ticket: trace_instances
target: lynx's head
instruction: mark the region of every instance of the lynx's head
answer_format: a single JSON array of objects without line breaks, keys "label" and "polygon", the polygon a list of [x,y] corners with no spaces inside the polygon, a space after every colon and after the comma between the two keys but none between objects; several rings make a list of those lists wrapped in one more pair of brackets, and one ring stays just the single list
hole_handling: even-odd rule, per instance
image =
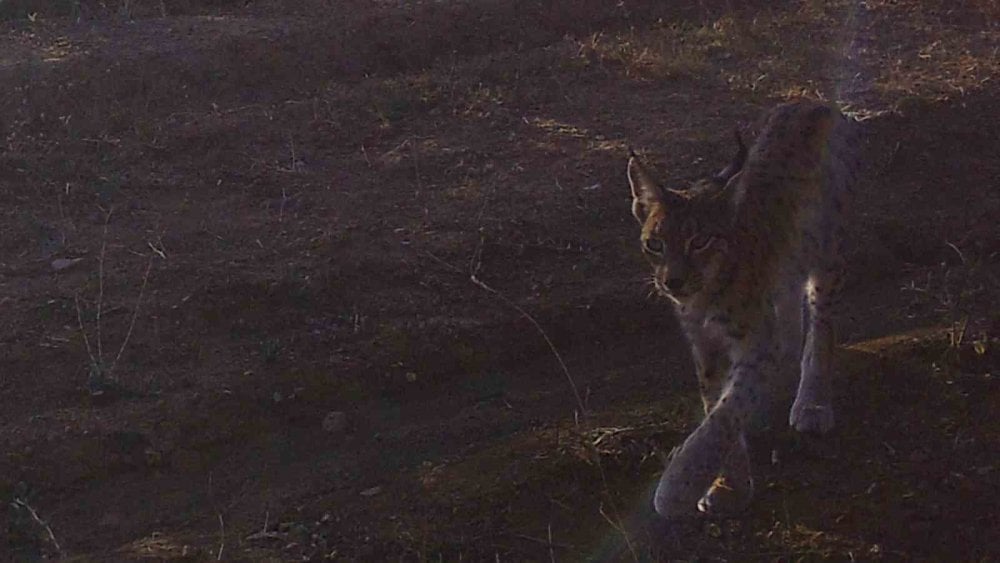
[{"label": "lynx's head", "polygon": [[719,269],[729,249],[730,209],[727,186],[741,171],[747,156],[747,149],[737,132],[738,151],[733,160],[726,168],[711,178],[700,180],[686,190],[665,189],[656,182],[634,154],[629,158],[628,175],[633,198],[632,211],[641,226],[640,240],[642,251],[653,268],[653,282],[658,292],[677,302],[700,292],[708,281],[718,275]]}]

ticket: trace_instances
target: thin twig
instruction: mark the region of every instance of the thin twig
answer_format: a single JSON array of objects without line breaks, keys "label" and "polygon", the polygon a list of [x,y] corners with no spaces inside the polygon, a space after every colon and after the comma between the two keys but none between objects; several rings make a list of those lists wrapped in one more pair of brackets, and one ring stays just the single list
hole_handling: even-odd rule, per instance
[{"label": "thin twig", "polygon": [[27,510],[35,522],[45,528],[50,540],[55,547],[61,558],[63,554],[61,547],[56,538],[50,526],[38,516],[37,512],[28,504],[19,498],[14,498],[13,503]]},{"label": "thin twig", "polygon": [[570,386],[578,406],[579,411],[584,414],[587,412],[574,380],[567,367],[561,355],[545,330],[536,319],[516,303],[478,278],[478,272],[481,266],[482,239],[474,255],[475,264],[471,267],[470,281],[477,286],[496,297],[518,312],[531,323],[543,338],[557,361]]},{"label": "thin twig", "polygon": [[564,375],[571,388],[579,409],[581,413],[586,414],[586,409],[573,379],[561,355],[546,332],[538,322],[526,311],[506,296],[479,279],[475,273],[470,276],[470,281],[482,289],[492,294],[522,315],[525,318],[530,321],[542,337],[557,360]]},{"label": "thin twig", "polygon": [[552,526],[550,521],[547,528],[548,549],[551,563],[555,563],[556,561],[554,551],[554,546],[552,538]]},{"label": "thin twig", "polygon": [[422,191],[422,183],[421,179],[419,166],[418,147],[418,143],[411,143],[410,146],[414,162],[414,169],[417,188],[418,192]]},{"label": "thin twig", "polygon": [[[546,331],[535,318],[515,302],[480,279],[478,275],[482,265],[482,253],[485,240],[482,234],[482,220],[488,200],[488,193],[479,212],[477,220],[479,224],[480,240],[469,261],[468,273],[429,252],[425,252],[429,257],[456,273],[467,274],[471,283],[500,300],[516,311],[530,322],[545,341],[560,367],[572,391],[578,407],[574,417],[576,424],[579,425],[579,415],[586,415],[587,410],[573,378],[560,353]],[[639,560],[631,539],[620,518],[613,519],[604,511],[603,502],[600,507],[600,513],[622,536],[626,546],[635,561]],[[618,515],[600,458],[600,453],[595,449],[595,463],[601,476],[602,484],[614,511]],[[555,561],[553,549],[551,523],[548,529],[548,541],[550,560]]]},{"label": "thin twig", "polygon": [[[482,237],[470,260],[468,276],[471,282],[475,285],[499,299],[519,313],[530,322],[544,339],[550,350],[557,360],[571,388],[578,406],[577,414],[586,414],[586,408],[573,379],[560,353],[544,329],[536,319],[516,303],[503,294],[479,279],[478,273],[481,268],[481,261],[483,242]],[[639,559],[627,530],[620,520],[615,521],[605,512],[602,503],[600,510],[601,515],[622,535],[626,546],[635,561]],[[618,513],[611,495],[606,476],[600,461],[600,454],[594,446],[595,454],[595,464],[599,471],[603,486],[614,511]],[[429,251],[424,251],[427,256],[452,271],[461,274],[466,272],[442,259]],[[551,549],[551,527],[549,533],[550,557],[554,558]],[[537,541],[537,538],[521,537]],[[578,425],[580,420],[575,416],[575,420]]]},{"label": "thin twig", "polygon": [[[147,244],[152,251],[162,259],[166,259],[167,257],[164,250],[162,248],[162,242],[161,244],[161,248],[154,246],[151,241],[147,241]],[[258,242],[259,244],[259,239]]]},{"label": "thin twig", "polygon": [[443,266],[459,274],[464,274],[464,272],[459,268],[451,264],[432,253],[428,251],[424,251],[425,255],[437,262]]},{"label": "thin twig", "polygon": [[[481,265],[480,260],[482,248],[482,240],[470,260],[470,267],[469,278],[472,283],[487,292],[495,296],[519,313],[531,323],[543,338],[558,362],[572,390],[580,412],[586,414],[586,409],[573,379],[561,355],[542,326],[526,311],[510,299],[478,278],[477,274]],[[462,270],[426,250],[424,254],[453,272],[464,274]]]},{"label": "thin twig", "polygon": [[551,525],[548,533],[550,534],[548,540],[521,534],[511,534],[512,537],[529,541],[548,546],[550,548],[557,547],[561,549],[573,549],[574,545],[557,542],[553,542],[551,536]]},{"label": "thin twig", "polygon": [[616,522],[605,512],[603,502],[599,506],[599,512],[604,519],[617,531],[621,534],[630,553],[634,561],[638,562],[639,559],[627,531],[621,523],[620,520]]},{"label": "thin twig", "polygon": [[[69,223],[66,217],[62,203],[63,193],[57,193],[57,205],[60,218],[60,225],[61,245],[65,246],[67,242],[66,228]],[[68,192],[70,184],[66,183],[65,191]]]},{"label": "thin twig", "polygon": [[883,176],[889,172],[901,147],[901,142],[897,142],[892,150],[888,159],[880,172],[879,176]]},{"label": "thin twig", "polygon": [[966,259],[964,255],[958,247],[954,244],[950,242],[946,241],[946,245],[953,249],[957,253],[961,260],[963,265],[967,263]]},{"label": "thin twig", "polygon": [[113,362],[108,371],[108,376],[110,377],[123,353],[126,348],[132,334],[140,307],[146,285],[147,285],[154,257],[150,255],[140,288],[140,291],[133,312],[128,330],[125,337]]},{"label": "thin twig", "polygon": [[957,330],[958,322],[953,322],[951,338],[953,347],[958,348],[963,344],[968,325],[969,319],[967,315],[961,322],[961,331]]},{"label": "thin twig", "polygon": [[284,210],[287,200],[287,193],[286,188],[284,185],[282,188],[282,194],[281,201],[279,207],[279,223],[283,222],[283,216]]},{"label": "thin twig", "polygon": [[217,556],[217,560],[222,560],[222,557],[225,545],[225,541],[226,537],[225,528],[223,517],[221,513],[217,513],[219,523],[220,527],[220,545]]},{"label": "thin twig", "polygon": [[384,160],[387,156],[391,154],[399,151],[403,148],[409,145],[412,139],[408,138],[402,141],[402,142],[392,149],[382,154],[380,158]]},{"label": "thin twig", "polygon": [[[475,277],[481,268],[482,264],[482,254],[485,244],[484,236],[480,234],[480,240],[469,259],[468,270],[470,277]],[[479,232],[482,233],[482,229],[479,229]]]},{"label": "thin twig", "polygon": [[97,349],[97,353],[98,365],[103,366],[102,333],[101,319],[102,315],[104,286],[104,262],[106,251],[108,226],[114,208],[109,208],[106,214],[103,230],[101,249],[99,257],[99,273],[98,277],[99,289],[97,302],[96,317]]},{"label": "thin twig", "polygon": [[78,293],[74,295],[74,300],[78,321],[78,325],[84,340],[86,350],[91,361],[92,368],[99,368],[99,365],[93,353],[86,330],[83,324],[82,318],[82,314],[79,301],[79,295]]}]

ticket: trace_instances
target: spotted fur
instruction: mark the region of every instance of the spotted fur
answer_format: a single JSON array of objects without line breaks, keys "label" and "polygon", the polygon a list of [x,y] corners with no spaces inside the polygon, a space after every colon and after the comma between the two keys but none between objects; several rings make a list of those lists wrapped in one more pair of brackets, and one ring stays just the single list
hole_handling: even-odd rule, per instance
[{"label": "spotted fur", "polygon": [[641,246],[653,268],[653,282],[658,292],[670,299],[690,343],[706,417],[671,457],[657,488],[653,504],[659,514],[669,518],[693,514],[696,507],[704,512],[739,511],[752,498],[753,486],[745,436],[749,422],[758,416],[779,384],[780,370],[798,367],[799,385],[788,421],[797,431],[826,433],[834,426],[831,389],[835,299],[843,279],[841,216],[848,201],[857,165],[852,157],[857,125],[830,105],[809,101],[782,104],[768,113],[749,152],[743,145],[731,164],[720,173],[685,190],[665,189],[655,182],[634,154],[629,160],[628,173],[633,195],[633,212],[641,225]]}]

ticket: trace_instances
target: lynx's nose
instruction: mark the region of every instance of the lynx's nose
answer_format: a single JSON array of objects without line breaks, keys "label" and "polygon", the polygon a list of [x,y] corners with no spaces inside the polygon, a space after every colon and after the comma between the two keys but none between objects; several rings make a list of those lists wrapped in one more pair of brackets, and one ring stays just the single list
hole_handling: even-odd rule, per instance
[{"label": "lynx's nose", "polygon": [[668,290],[672,291],[676,291],[680,290],[683,286],[684,282],[683,278],[667,278],[664,283]]}]

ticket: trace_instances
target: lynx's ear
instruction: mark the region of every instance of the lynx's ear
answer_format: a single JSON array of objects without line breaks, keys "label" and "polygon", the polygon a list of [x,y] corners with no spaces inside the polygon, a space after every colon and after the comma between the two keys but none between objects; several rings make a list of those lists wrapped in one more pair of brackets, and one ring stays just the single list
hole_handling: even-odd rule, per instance
[{"label": "lynx's ear", "polygon": [[638,221],[644,223],[650,209],[654,203],[663,203],[665,194],[661,187],[652,179],[633,151],[628,162],[627,173],[633,198],[632,211]]},{"label": "lynx's ear", "polygon": [[748,150],[743,140],[738,127],[734,132],[738,148],[737,152],[730,163],[726,167],[713,177],[713,182],[720,187],[724,187],[735,175],[741,171],[746,162],[748,154]]}]

